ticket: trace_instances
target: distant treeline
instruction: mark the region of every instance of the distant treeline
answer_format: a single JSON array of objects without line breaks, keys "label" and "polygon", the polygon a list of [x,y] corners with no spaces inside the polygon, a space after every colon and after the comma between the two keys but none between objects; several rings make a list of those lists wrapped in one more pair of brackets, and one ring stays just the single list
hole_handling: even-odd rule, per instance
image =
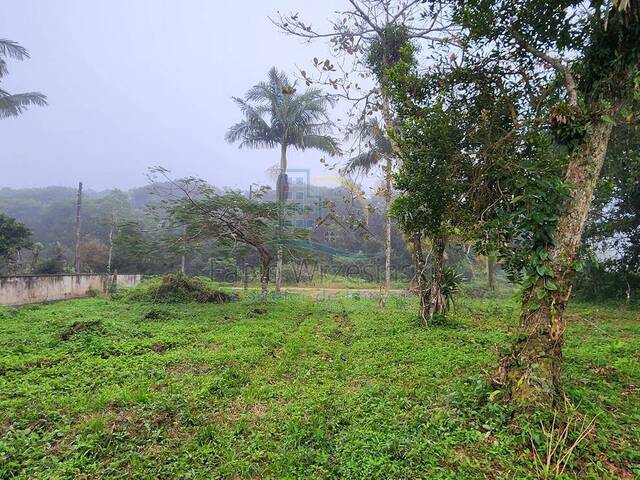
[{"label": "distant treeline", "polygon": [[[111,247],[111,269],[126,272],[153,274],[175,271],[181,267],[181,259],[184,252],[187,273],[206,275],[213,274],[227,277],[245,265],[256,265],[251,253],[240,247],[231,250],[219,246],[212,242],[197,247],[189,246],[182,251],[179,247],[167,245],[161,241],[166,232],[162,223],[150,209],[160,201],[149,186],[123,191],[118,189],[97,192],[87,189],[83,192],[80,253],[82,270],[89,272],[106,271]],[[379,264],[383,245],[384,218],[381,199],[355,200],[349,189],[313,187],[313,195],[304,192],[304,186],[303,199],[295,199],[295,187],[291,201],[300,204],[299,213],[289,222],[294,226],[307,228],[309,244],[328,248],[305,251],[289,252],[289,259],[320,258],[326,263],[355,263]],[[24,189],[0,188],[0,211],[26,225],[31,231],[35,249],[21,252],[19,264],[11,267],[21,271],[52,273],[69,270],[73,263],[75,239],[75,215],[76,189],[65,187],[47,187]],[[394,226],[392,239],[394,255],[393,265],[399,271],[413,264],[401,233]],[[273,200],[274,192],[267,192],[264,200]],[[327,251],[340,258],[327,257]],[[6,274],[9,264],[3,266]]]},{"label": "distant treeline", "polygon": [[[82,272],[107,272],[111,248],[111,269],[124,273],[160,274],[180,269],[184,252],[186,273],[210,276],[219,281],[242,282],[245,277],[254,278],[258,262],[252,252],[240,246],[232,249],[211,242],[197,247],[189,246],[183,250],[165,244],[162,240],[166,232],[150,208],[160,202],[149,186],[122,191],[117,189],[101,191],[84,190],[83,194],[80,255]],[[326,281],[336,278],[376,283],[380,281],[384,247],[384,227],[383,200],[376,196],[364,200],[346,188],[311,187],[314,199],[292,223],[303,218],[308,231],[309,249],[289,249],[284,271],[285,281],[291,283],[320,281],[320,264]],[[60,273],[72,270],[75,240],[75,215],[76,189],[67,186],[22,189],[0,188],[0,211],[26,225],[32,233],[33,248],[21,251],[16,261],[0,263],[0,273]],[[584,269],[577,274],[576,295],[590,298],[635,298],[640,285],[640,278],[631,268],[625,269],[613,251],[594,253],[599,245],[609,245],[614,238],[605,236],[599,222],[602,217],[594,217],[583,250]],[[475,254],[471,245],[453,244],[448,247],[448,261],[467,279],[466,283],[482,289],[486,286],[487,266],[486,258]],[[394,224],[392,232],[392,265],[394,286],[407,286],[411,281],[414,271],[412,254],[403,235]],[[505,280],[496,264],[497,282],[504,286]],[[274,192],[267,192],[264,200],[273,200]],[[292,198],[294,202],[296,189],[292,188]]]}]

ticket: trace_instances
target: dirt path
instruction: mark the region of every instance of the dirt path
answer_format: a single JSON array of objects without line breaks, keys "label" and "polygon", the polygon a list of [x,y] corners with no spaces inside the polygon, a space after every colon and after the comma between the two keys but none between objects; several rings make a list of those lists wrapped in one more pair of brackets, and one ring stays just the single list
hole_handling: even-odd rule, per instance
[{"label": "dirt path", "polygon": [[[356,294],[370,298],[375,298],[379,296],[381,292],[381,289],[367,288],[335,288],[307,287],[283,287],[282,290],[283,294],[290,293],[298,293],[313,297],[317,297],[319,295],[330,296],[334,296],[341,293]],[[390,289],[390,293],[403,296],[411,296],[414,294],[411,291],[403,289]],[[242,290],[242,287],[230,287],[236,290]],[[256,288],[248,288],[252,290]]]}]

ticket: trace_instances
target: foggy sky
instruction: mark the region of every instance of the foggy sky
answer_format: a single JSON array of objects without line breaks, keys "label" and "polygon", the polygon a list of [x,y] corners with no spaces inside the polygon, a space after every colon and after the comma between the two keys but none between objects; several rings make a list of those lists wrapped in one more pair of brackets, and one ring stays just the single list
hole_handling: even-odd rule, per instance
[{"label": "foggy sky", "polygon": [[[39,91],[48,96],[49,107],[33,107],[20,117],[0,120],[0,187],[74,186],[81,180],[88,189],[127,188],[146,184],[146,168],[161,164],[177,176],[199,175],[215,185],[245,188],[252,182],[271,183],[267,170],[279,160],[278,150],[241,150],[223,140],[226,129],[242,117],[229,97],[242,95],[252,85],[265,78],[269,68],[274,65],[292,74],[308,66],[313,56],[327,57],[327,45],[306,43],[278,32],[267,18],[279,10],[285,13],[299,10],[316,25],[323,25],[336,9],[345,7],[342,0],[315,2],[297,0],[0,0],[0,37],[16,41],[28,49],[32,59],[20,62],[9,60],[9,72],[2,87],[12,93]],[[290,151],[290,168],[311,168],[313,176],[332,175],[318,163],[321,153]]]}]

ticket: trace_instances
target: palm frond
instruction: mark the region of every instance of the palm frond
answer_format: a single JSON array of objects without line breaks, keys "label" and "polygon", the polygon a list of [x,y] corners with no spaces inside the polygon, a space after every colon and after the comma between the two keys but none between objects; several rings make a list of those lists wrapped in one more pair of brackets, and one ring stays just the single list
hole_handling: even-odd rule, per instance
[{"label": "palm frond", "polygon": [[369,150],[349,159],[343,170],[347,173],[352,173],[359,171],[367,173],[377,165],[384,157],[378,150]]},{"label": "palm frond", "polygon": [[234,97],[233,99],[240,108],[244,116],[244,120],[231,126],[225,135],[225,139],[230,143],[240,142],[240,148],[246,147],[249,148],[260,148],[265,147],[270,148],[276,145],[277,143],[272,131],[270,125],[265,122],[261,111],[244,100]]},{"label": "palm frond", "polygon": [[392,143],[384,129],[379,123],[377,119],[372,119],[365,122],[360,129],[360,138],[372,144],[375,149],[382,155],[391,155],[393,152]]},{"label": "palm frond", "polygon": [[230,127],[225,136],[225,139],[230,143],[239,142],[239,147],[255,149],[260,148],[272,148],[278,145],[278,142],[271,136],[269,131],[261,130],[256,128],[248,122],[243,121],[235,124]]},{"label": "palm frond", "polygon": [[28,93],[9,95],[0,96],[0,118],[5,118],[15,116],[17,116],[25,111],[30,106],[47,106],[46,96],[37,92]]},{"label": "palm frond", "polygon": [[309,135],[303,135],[295,146],[302,150],[311,149],[315,149],[332,155],[336,155],[340,153],[338,142],[336,139],[328,135],[315,135],[311,134]]},{"label": "palm frond", "polygon": [[350,159],[344,167],[345,173],[352,173],[356,171],[360,171],[367,173],[373,168],[382,160],[392,155],[393,151],[391,141],[376,119],[371,119],[361,125],[360,129],[356,133],[364,147],[363,151]]},{"label": "palm frond", "polygon": [[0,39],[0,55],[7,56],[18,60],[22,60],[30,58],[28,51],[23,47],[16,42],[6,39]]}]

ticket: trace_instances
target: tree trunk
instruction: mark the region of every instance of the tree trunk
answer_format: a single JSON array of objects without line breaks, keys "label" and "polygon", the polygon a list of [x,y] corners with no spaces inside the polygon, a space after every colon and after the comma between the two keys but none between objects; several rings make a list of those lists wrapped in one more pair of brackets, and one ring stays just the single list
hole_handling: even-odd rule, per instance
[{"label": "tree trunk", "polygon": [[391,211],[392,189],[392,161],[389,157],[386,162],[385,171],[385,215],[386,219],[385,230],[385,282],[384,284],[385,296],[388,296],[390,288],[391,278]]},{"label": "tree trunk", "polygon": [[413,239],[414,243],[414,255],[416,266],[416,272],[415,276],[418,293],[420,301],[420,315],[426,327],[428,323],[429,317],[429,288],[427,288],[427,283],[425,275],[426,270],[426,266],[424,254],[422,247],[422,236],[421,232],[416,232]]},{"label": "tree trunk", "polygon": [[266,304],[268,296],[269,268],[270,269],[271,256],[267,250],[263,247],[259,247],[258,251],[260,255],[261,262],[260,271],[261,297],[261,302]]},{"label": "tree trunk", "polygon": [[411,280],[410,285],[410,290],[414,291],[419,292],[419,277],[421,270],[421,257],[423,257],[422,247],[421,242],[421,236],[422,236],[420,232],[415,232],[412,236],[411,240],[412,242],[414,266],[414,274]]},{"label": "tree trunk", "polygon": [[574,186],[570,199],[566,202],[564,214],[558,221],[555,231],[555,245],[548,250],[549,256],[548,266],[552,275],[544,276],[523,293],[522,312],[515,343],[510,354],[501,359],[499,378],[505,385],[511,400],[523,406],[550,406],[561,390],[562,352],[566,323],[563,314],[571,293],[577,255],[596,184],[605,156],[612,128],[611,124],[601,121],[595,124],[582,145],[570,157],[565,181]]},{"label": "tree trunk", "polygon": [[[284,230],[284,220],[285,205],[287,200],[288,186],[288,180],[286,172],[287,168],[287,156],[286,158],[287,145],[283,142],[281,145],[281,150],[280,169],[276,185],[277,195],[279,207],[278,232],[278,241],[281,242],[283,238]],[[283,262],[283,247],[280,243],[277,248],[277,256],[275,278],[275,293],[279,294],[281,290]]]},{"label": "tree trunk", "polygon": [[41,250],[40,244],[41,246],[42,244],[38,242],[35,243],[32,250],[33,254],[31,262],[30,271],[29,273],[34,273],[35,270],[39,262],[39,258]]},{"label": "tree trunk", "polygon": [[438,236],[433,239],[433,267],[432,280],[429,292],[428,303],[426,315],[426,322],[432,321],[435,315],[445,315],[447,312],[447,301],[443,291],[443,286],[445,282],[444,270],[445,259],[444,257],[446,245],[446,238],[442,236]]},{"label": "tree trunk", "polygon": [[79,182],[77,194],[76,211],[76,222],[75,235],[76,239],[75,246],[74,265],[74,269],[75,273],[80,273],[80,261],[79,254],[81,231],[81,214],[82,192],[83,183]]},{"label": "tree trunk", "polygon": [[[391,278],[391,212],[392,190],[392,182],[393,160],[392,156],[387,156],[384,169],[385,173],[385,213],[386,217],[385,244],[385,298],[389,294]],[[395,122],[388,95],[384,93],[383,88],[382,103],[382,112],[385,129],[388,131],[395,127]],[[397,157],[398,151],[397,147],[392,138],[389,138],[394,157]],[[387,81],[387,75],[385,71],[381,80],[381,85],[386,85]]]},{"label": "tree trunk", "polygon": [[275,279],[275,294],[279,294],[281,290],[282,277],[283,261],[283,247],[280,245],[278,245],[277,252],[276,266]]},{"label": "tree trunk", "polygon": [[184,274],[186,274],[186,242],[187,228],[185,224],[183,231],[184,239],[182,243],[182,253],[180,262],[180,271]]},{"label": "tree trunk", "polygon": [[248,288],[248,276],[246,259],[243,256],[243,289],[245,292]]},{"label": "tree trunk", "polygon": [[494,252],[487,252],[487,288],[491,291],[495,291],[495,260],[496,258]]},{"label": "tree trunk", "polygon": [[108,288],[109,293],[112,293],[116,291],[117,287],[117,279],[118,275],[117,270],[114,270],[113,274],[111,274],[110,281]]}]

